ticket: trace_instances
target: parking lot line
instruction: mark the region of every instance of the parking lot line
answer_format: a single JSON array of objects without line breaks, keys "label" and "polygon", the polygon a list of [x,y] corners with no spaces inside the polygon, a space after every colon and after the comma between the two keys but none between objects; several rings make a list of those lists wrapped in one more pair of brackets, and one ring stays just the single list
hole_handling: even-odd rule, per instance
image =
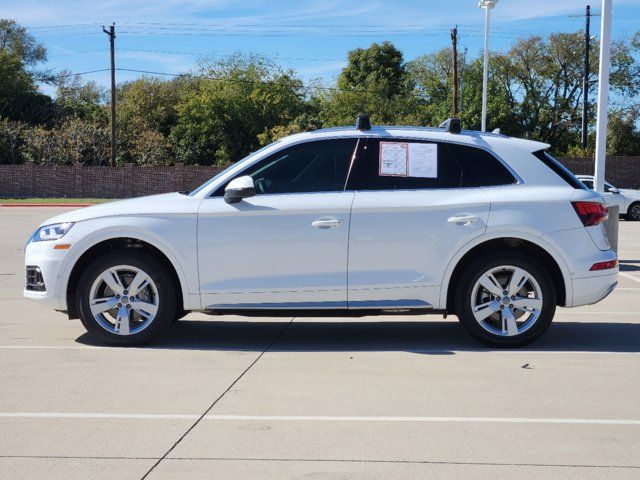
[{"label": "parking lot line", "polygon": [[[452,416],[316,416],[294,415],[228,415],[208,414],[203,417],[204,420],[219,421],[287,422],[379,422],[396,423],[400,422],[421,423],[494,423],[525,424],[534,423],[538,424],[599,425],[613,425],[640,426],[640,420],[626,419],[553,418],[507,417],[474,417]],[[0,412],[0,418],[27,418],[36,419],[40,418],[71,419],[93,419],[158,420],[197,419],[202,415],[174,414],[138,414],[116,413],[78,413],[56,412]]]},{"label": "parking lot line", "polygon": [[640,278],[637,277],[631,274],[624,272],[618,272],[619,275],[624,277],[635,281],[639,283],[640,283]]}]

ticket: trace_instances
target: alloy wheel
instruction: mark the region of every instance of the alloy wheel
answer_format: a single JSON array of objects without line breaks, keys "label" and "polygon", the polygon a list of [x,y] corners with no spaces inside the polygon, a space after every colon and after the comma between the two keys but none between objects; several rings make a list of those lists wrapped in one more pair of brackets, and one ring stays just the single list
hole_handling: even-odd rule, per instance
[{"label": "alloy wheel", "polygon": [[153,321],[158,311],[159,301],[158,289],[152,278],[145,272],[139,268],[128,265],[117,265],[107,269],[97,276],[91,287],[89,295],[89,306],[93,317],[101,327],[111,333],[119,335],[133,335],[147,328]]},{"label": "alloy wheel", "polygon": [[519,267],[506,265],[492,268],[480,276],[474,285],[471,298],[471,307],[475,319],[482,328],[492,334],[500,336],[513,336],[521,334],[530,329],[536,322],[540,316],[543,305],[543,300],[540,286],[534,277],[527,271]]}]

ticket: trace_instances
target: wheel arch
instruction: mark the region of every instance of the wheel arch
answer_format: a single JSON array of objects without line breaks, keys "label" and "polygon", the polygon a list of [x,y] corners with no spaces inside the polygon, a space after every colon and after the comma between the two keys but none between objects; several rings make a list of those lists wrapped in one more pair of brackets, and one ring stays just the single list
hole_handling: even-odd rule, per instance
[{"label": "wheel arch", "polygon": [[571,279],[566,265],[558,253],[549,245],[540,245],[545,243],[539,239],[526,238],[521,235],[504,235],[480,241],[470,245],[450,262],[443,280],[440,299],[441,305],[445,307],[448,313],[456,313],[453,300],[455,290],[454,286],[461,276],[468,265],[479,256],[492,251],[514,249],[527,254],[541,262],[547,269],[552,277],[558,296],[558,305],[565,306],[573,296]]},{"label": "wheel arch", "polygon": [[76,254],[76,259],[70,263],[66,277],[66,282],[62,285],[61,298],[65,299],[67,312],[70,319],[78,318],[76,307],[75,296],[78,283],[83,270],[98,256],[111,251],[131,249],[145,252],[156,258],[163,264],[174,280],[177,290],[179,307],[184,308],[185,300],[189,293],[188,286],[183,272],[175,258],[161,245],[148,238],[144,238],[140,235],[131,235],[132,231],[127,234],[115,235],[93,241],[80,252]]}]

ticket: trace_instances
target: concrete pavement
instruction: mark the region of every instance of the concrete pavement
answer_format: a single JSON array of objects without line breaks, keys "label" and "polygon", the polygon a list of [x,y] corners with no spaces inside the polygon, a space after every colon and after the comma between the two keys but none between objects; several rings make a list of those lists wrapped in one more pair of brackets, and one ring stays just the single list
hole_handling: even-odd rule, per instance
[{"label": "concrete pavement", "polygon": [[116,478],[121,479],[214,478],[239,479],[346,478],[463,478],[628,479],[640,477],[640,223],[620,223],[621,286],[603,303],[577,309],[560,309],[551,328],[540,341],[527,348],[507,351],[489,350],[472,341],[452,317],[376,317],[360,319],[253,319],[192,314],[174,325],[164,337],[149,347],[127,349],[96,346],[79,323],[22,298],[24,241],[39,222],[64,210],[52,208],[0,208],[0,285],[0,386],[0,478]]}]

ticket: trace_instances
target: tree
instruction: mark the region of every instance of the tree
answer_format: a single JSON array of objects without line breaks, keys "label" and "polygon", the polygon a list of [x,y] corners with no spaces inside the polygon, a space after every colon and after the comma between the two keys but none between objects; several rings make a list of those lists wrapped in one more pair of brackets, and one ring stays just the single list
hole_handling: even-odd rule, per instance
[{"label": "tree", "polygon": [[56,76],[56,104],[60,106],[64,115],[96,121],[102,123],[106,122],[106,114],[103,103],[106,97],[106,89],[100,86],[94,81],[83,82],[81,77],[77,75],[72,75],[68,70],[64,70]]},{"label": "tree", "polygon": [[13,20],[0,19],[0,117],[33,123],[41,123],[51,119],[53,112],[53,104],[48,96],[41,94],[37,88],[36,81],[45,79],[46,74],[33,70],[36,64],[46,59],[46,49]]},{"label": "tree", "polygon": [[0,19],[0,49],[20,60],[23,65],[28,68],[32,68],[47,59],[45,47],[29,34],[26,29],[18,24],[14,20],[6,19]]},{"label": "tree", "polygon": [[408,79],[402,52],[389,42],[384,42],[380,44],[374,43],[367,49],[359,48],[348,52],[348,64],[339,75],[337,85],[339,89],[347,91],[358,90],[364,90],[375,93],[383,97],[392,97],[407,94],[411,89]]},{"label": "tree", "polygon": [[263,57],[238,55],[222,61],[204,63],[191,79],[177,107],[178,120],[170,135],[176,157],[180,161],[191,164],[222,164],[237,161],[260,146],[260,135],[279,125],[289,124],[303,112],[302,83],[294,77],[293,72],[283,70]]},{"label": "tree", "polygon": [[[507,101],[505,108],[515,114],[515,123],[504,126],[508,133],[540,140],[552,144],[557,152],[564,152],[573,144],[577,144],[582,114],[583,72],[583,60],[584,42],[582,33],[567,34],[551,34],[548,39],[535,36],[520,40],[505,54],[494,54],[491,63],[493,81],[497,82]],[[632,55],[629,41],[615,41],[612,46],[611,71],[612,105],[636,95],[640,85],[637,76],[637,64]],[[591,61],[590,82],[591,98],[595,99],[597,69],[599,52],[595,42],[591,48]],[[589,107],[593,119],[594,106],[592,102]]]},{"label": "tree", "polygon": [[631,111],[625,114],[610,115],[608,121],[607,144],[607,150],[610,155],[636,155],[640,154],[640,132],[637,127],[638,122],[640,118],[636,112]]},{"label": "tree", "polygon": [[352,124],[357,114],[363,112],[370,114],[372,122],[382,124],[397,123],[424,124],[428,117],[425,110],[425,105],[414,93],[414,86],[404,63],[402,52],[389,42],[380,44],[374,43],[367,49],[355,49],[348,53],[348,64],[342,71],[338,79],[336,90],[319,90],[318,95],[320,106],[319,116],[325,126]]}]

